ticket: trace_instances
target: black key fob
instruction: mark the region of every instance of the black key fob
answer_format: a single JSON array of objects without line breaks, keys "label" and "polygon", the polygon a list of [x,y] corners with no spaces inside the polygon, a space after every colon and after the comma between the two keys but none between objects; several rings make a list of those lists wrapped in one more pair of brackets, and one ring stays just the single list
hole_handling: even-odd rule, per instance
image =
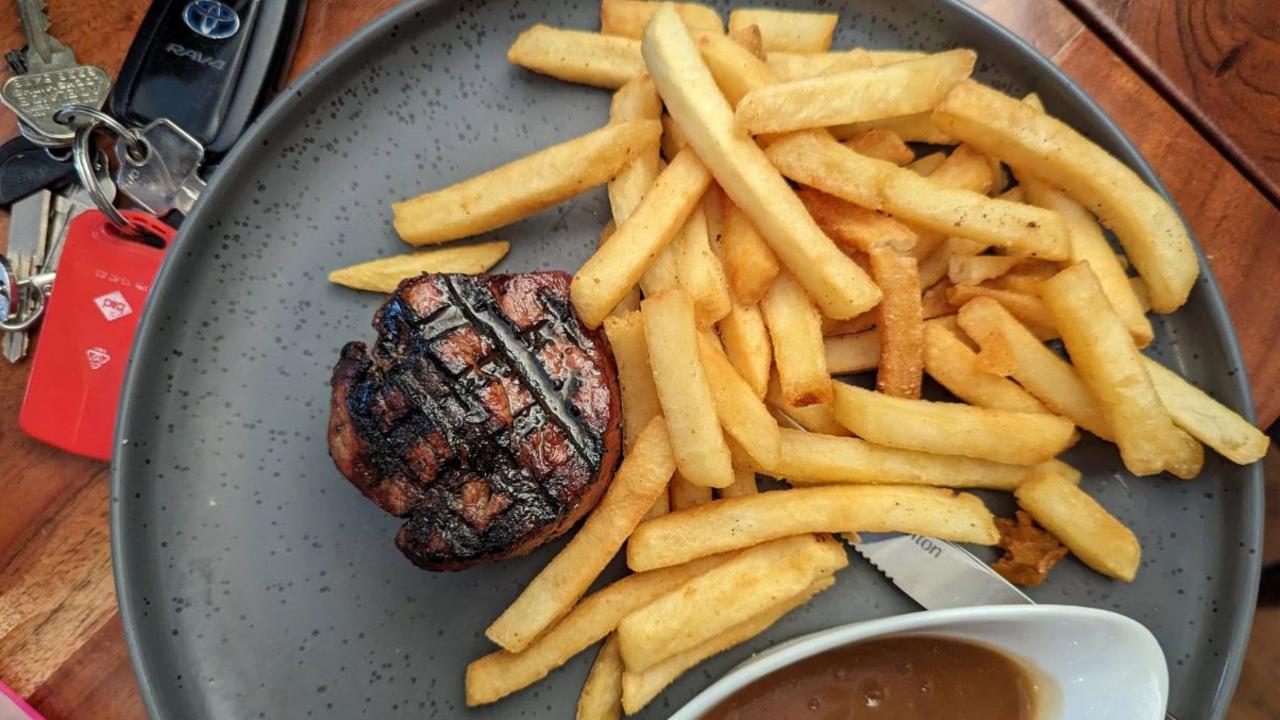
[{"label": "black key fob", "polygon": [[111,101],[112,113],[131,126],[142,126],[162,117],[170,119],[202,142],[212,162],[228,151],[277,89],[289,65],[305,12],[306,0],[154,0],[140,27],[116,81]]},{"label": "black key fob", "polygon": [[56,190],[72,181],[75,177],[74,167],[69,158],[64,161],[55,160],[43,148],[32,143],[24,137],[18,136],[0,146],[0,208],[7,209],[16,201],[41,190]]}]

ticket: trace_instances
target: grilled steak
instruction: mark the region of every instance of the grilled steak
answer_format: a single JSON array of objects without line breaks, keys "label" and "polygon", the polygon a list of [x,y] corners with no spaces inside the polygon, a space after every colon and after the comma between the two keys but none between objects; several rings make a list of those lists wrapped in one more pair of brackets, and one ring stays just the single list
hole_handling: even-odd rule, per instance
[{"label": "grilled steak", "polygon": [[425,275],[404,282],[374,316],[378,339],[370,351],[362,342],[347,343],[333,372],[329,451],[342,474],[386,512],[408,519],[396,537],[397,546],[416,564],[429,570],[458,570],[482,562],[520,555],[562,534],[599,501],[619,460],[621,431],[616,370],[603,333],[586,329],[573,314],[569,299],[569,276],[561,271],[489,276]]}]

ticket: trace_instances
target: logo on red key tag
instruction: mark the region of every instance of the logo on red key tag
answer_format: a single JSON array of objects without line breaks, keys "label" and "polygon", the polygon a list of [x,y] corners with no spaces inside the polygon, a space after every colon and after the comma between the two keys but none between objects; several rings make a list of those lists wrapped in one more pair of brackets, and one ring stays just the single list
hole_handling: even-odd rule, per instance
[{"label": "logo on red key tag", "polygon": [[67,235],[52,294],[48,302],[19,421],[21,428],[36,439],[81,455],[110,460],[118,401],[136,326],[153,282],[176,231],[145,213],[124,211],[127,218],[147,229],[165,248],[154,247],[118,230],[97,210],[83,213],[72,222]]}]

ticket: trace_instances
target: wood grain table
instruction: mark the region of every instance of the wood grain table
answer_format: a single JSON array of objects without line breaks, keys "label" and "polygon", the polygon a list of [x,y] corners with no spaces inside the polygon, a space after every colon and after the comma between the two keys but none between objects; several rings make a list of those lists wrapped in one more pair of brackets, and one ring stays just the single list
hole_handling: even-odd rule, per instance
[{"label": "wood grain table", "polygon": [[[1125,129],[1165,182],[1209,255],[1240,334],[1260,420],[1265,426],[1280,416],[1280,352],[1270,352],[1280,326],[1280,295],[1273,284],[1280,273],[1275,237],[1280,230],[1277,183],[1280,178],[1280,83],[1280,16],[1271,0],[970,0],[979,8],[1019,34],[1070,74]],[[49,718],[135,719],[145,716],[128,660],[115,607],[108,542],[108,473],[106,465],[64,454],[26,438],[15,425],[28,366],[0,364],[0,677]],[[115,72],[148,3],[144,0],[48,0],[55,33],[74,47],[81,60]],[[392,0],[313,0],[291,74],[294,78],[348,34],[394,4]],[[1240,693],[1253,708],[1276,709],[1280,704],[1270,692],[1275,678],[1251,658]],[[0,8],[0,51],[23,45],[15,4],[3,1]],[[0,138],[15,134],[11,115],[0,112]],[[7,216],[0,219],[0,238],[7,233]]]}]

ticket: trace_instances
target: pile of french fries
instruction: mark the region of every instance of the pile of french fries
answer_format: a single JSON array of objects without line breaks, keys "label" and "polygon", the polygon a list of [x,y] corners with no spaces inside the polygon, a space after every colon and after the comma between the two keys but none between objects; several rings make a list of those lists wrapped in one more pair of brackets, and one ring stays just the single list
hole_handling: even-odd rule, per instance
[{"label": "pile of french fries", "polygon": [[[432,245],[492,230],[606,183],[613,217],[595,254],[575,273],[572,302],[585,325],[605,328],[617,363],[623,398],[626,456],[604,498],[577,533],[485,633],[500,649],[467,666],[468,704],[488,704],[536,682],[594,643],[604,642],[581,695],[579,719],[635,714],[691,666],[754,636],[831,584],[848,559],[835,533],[898,531],[990,546],[999,540],[992,514],[967,488],[1003,489],[1090,568],[1126,582],[1137,572],[1140,550],[1135,535],[1080,487],[1080,473],[1056,458],[1086,431],[1114,443],[1132,474],[1195,477],[1203,465],[1205,444],[1236,463],[1252,463],[1264,454],[1268,439],[1242,418],[1139,351],[1155,338],[1148,312],[1171,313],[1186,301],[1199,271],[1191,243],[1174,209],[1125,165],[1043,110],[1035,96],[1017,100],[969,79],[977,56],[965,48],[933,54],[831,48],[835,14],[742,9],[730,13],[727,31],[716,12],[698,4],[603,0],[601,33],[533,26],[510,46],[511,62],[560,79],[616,90],[605,127],[450,187],[394,205],[396,229],[411,245]],[[631,574],[587,596],[589,587],[623,545]],[[921,400],[925,373],[963,402]],[[875,390],[831,380],[831,376],[875,370]],[[760,493],[757,472],[784,480],[791,488]],[[1098,222],[1113,230],[1126,254],[1116,255]],[[1059,338],[1066,356],[1044,344]]]}]

